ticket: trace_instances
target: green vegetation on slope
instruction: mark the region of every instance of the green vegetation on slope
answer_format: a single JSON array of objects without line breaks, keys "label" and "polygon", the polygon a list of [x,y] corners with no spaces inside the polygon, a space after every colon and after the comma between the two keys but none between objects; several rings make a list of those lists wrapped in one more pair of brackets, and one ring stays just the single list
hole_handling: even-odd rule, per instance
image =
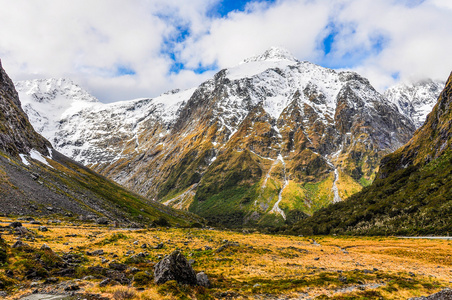
[{"label": "green vegetation on slope", "polygon": [[421,168],[411,166],[392,173],[385,179],[377,179],[372,186],[365,188],[362,192],[351,197],[346,201],[331,205],[319,211],[312,217],[301,222],[289,230],[293,232],[300,232],[304,234],[345,234],[380,235],[425,235],[430,234],[445,235],[452,232],[452,155],[450,151],[447,154]]}]

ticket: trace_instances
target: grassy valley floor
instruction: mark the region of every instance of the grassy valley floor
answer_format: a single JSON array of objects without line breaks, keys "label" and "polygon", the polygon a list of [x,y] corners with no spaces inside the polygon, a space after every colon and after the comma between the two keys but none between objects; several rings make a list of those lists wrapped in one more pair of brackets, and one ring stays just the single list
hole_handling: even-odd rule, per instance
[{"label": "grassy valley floor", "polygon": [[[337,236],[301,237],[188,228],[171,228],[125,229],[79,223],[75,224],[68,221],[47,224],[48,220],[38,220],[44,225],[22,223],[30,232],[22,235],[22,240],[31,247],[7,248],[8,260],[0,266],[0,280],[8,294],[5,299],[16,299],[32,293],[61,293],[72,295],[72,299],[161,299],[406,299],[434,293],[452,285],[452,240],[403,239],[394,237],[341,237]],[[179,248],[190,261],[196,272],[205,271],[211,282],[211,288],[183,286],[171,281],[159,286],[153,283],[153,267],[162,257]],[[20,237],[9,229],[3,227],[2,237],[10,247]],[[30,269],[36,273],[41,267],[41,279],[30,277]],[[5,226],[15,220],[1,217],[1,225]],[[70,266],[58,266],[58,261],[68,262],[69,256]],[[105,284],[104,279],[108,276],[116,278]],[[40,250],[43,244],[47,245],[53,250]],[[40,231],[39,226],[47,226],[48,231]],[[121,270],[122,263],[128,267]]]}]

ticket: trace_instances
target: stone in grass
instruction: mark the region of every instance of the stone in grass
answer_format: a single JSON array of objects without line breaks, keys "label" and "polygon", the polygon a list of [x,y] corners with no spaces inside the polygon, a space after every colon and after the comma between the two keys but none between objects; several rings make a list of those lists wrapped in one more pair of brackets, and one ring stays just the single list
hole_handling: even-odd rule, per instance
[{"label": "stone in grass", "polygon": [[46,278],[44,282],[44,284],[53,284],[58,282],[59,280],[59,278],[53,277],[48,277],[50,278]]},{"label": "stone in grass", "polygon": [[104,287],[108,285],[111,281],[111,279],[109,278],[107,278],[103,280],[98,284],[99,286],[100,287]]},{"label": "stone in grass", "polygon": [[174,280],[181,284],[196,285],[197,283],[197,278],[195,272],[181,252],[176,250],[172,253],[164,257],[160,262],[155,265],[154,270],[154,282],[157,284],[162,284],[170,280]]},{"label": "stone in grass", "polygon": [[15,222],[13,222],[9,224],[9,227],[14,228],[22,227],[22,223],[17,221]]},{"label": "stone in grass", "polygon": [[109,224],[109,220],[108,219],[104,217],[101,217],[97,219],[96,222],[97,224],[102,225],[107,225]]},{"label": "stone in grass", "polygon": [[16,248],[25,247],[29,245],[25,243],[24,243],[20,240],[16,241],[12,246],[12,248]]},{"label": "stone in grass", "polygon": [[40,250],[50,250],[51,252],[51,249],[48,245],[44,243],[41,247]]},{"label": "stone in grass", "polygon": [[208,288],[210,287],[210,282],[207,275],[203,272],[200,272],[196,274],[197,283],[200,287],[201,286]]},{"label": "stone in grass", "polygon": [[38,230],[42,232],[44,232],[48,231],[48,228],[45,226],[39,226]]}]

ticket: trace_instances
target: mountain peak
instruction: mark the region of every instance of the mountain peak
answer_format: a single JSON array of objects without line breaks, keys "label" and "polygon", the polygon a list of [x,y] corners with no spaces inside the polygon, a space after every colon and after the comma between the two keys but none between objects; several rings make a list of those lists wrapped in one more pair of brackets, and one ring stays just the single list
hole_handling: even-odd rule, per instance
[{"label": "mountain peak", "polygon": [[281,61],[286,60],[295,62],[299,61],[287,50],[283,48],[277,47],[272,47],[268,49],[262,54],[258,55],[246,59],[242,62],[245,63],[263,61]]},{"label": "mountain peak", "polygon": [[[52,78],[48,79],[38,79],[14,82],[19,93],[23,93],[29,95],[34,95],[34,101],[40,102],[59,101],[64,98],[66,103],[67,102],[66,98],[72,101],[78,101],[92,103],[99,103],[98,99],[94,97],[71,80],[64,78]],[[28,103],[24,97],[20,98]]]}]

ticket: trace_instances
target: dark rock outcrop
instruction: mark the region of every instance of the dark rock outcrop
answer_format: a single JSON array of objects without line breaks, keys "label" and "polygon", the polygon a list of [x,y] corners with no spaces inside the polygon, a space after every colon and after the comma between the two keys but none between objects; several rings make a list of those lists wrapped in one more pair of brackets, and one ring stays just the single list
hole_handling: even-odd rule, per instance
[{"label": "dark rock outcrop", "polygon": [[429,296],[424,296],[415,298],[411,298],[408,300],[448,300],[452,299],[452,289],[447,288],[437,293],[433,294]]},{"label": "dark rock outcrop", "polygon": [[197,283],[197,278],[196,274],[182,253],[178,251],[174,251],[174,252],[164,258],[158,263],[154,266],[154,282],[158,284],[162,284],[166,282],[171,280],[175,280],[179,283],[183,284],[196,285]]}]

